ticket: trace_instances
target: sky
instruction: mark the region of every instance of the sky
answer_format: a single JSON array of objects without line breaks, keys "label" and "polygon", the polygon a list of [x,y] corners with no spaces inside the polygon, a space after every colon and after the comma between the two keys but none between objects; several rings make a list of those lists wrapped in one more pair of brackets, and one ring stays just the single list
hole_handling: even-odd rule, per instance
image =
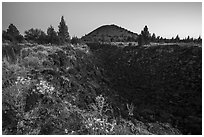
[{"label": "sky", "polygon": [[13,23],[18,29],[23,36],[25,31],[33,28],[37,28],[42,30],[46,32],[47,28],[51,25],[54,27],[55,31],[58,31],[58,27],[61,17],[64,16],[65,21],[67,25],[70,36],[75,36],[80,37],[85,35],[97,28],[103,25],[114,24],[118,25],[131,31],[139,34],[146,24],[147,25],[151,34],[154,33],[158,36],[161,36],[165,38],[170,38],[174,37],[178,34],[180,38],[184,38],[188,36],[198,38],[200,34],[202,37],[202,3],[200,2],[156,2],[112,2],[98,2],[94,3],[88,2],[49,2],[38,2],[34,3],[28,2],[20,2],[16,3],[12,2],[2,2],[2,29],[5,30],[7,29],[10,23]]}]

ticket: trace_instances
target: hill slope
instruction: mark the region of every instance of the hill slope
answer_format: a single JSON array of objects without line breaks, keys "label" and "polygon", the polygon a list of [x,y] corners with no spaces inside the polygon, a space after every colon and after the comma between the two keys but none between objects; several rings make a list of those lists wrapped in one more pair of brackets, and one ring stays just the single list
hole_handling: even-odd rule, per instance
[{"label": "hill slope", "polygon": [[[2,130],[3,134],[24,135],[46,135],[50,134],[57,135],[73,134],[84,135],[91,134],[96,135],[128,135],[137,134],[141,135],[160,134],[181,134],[179,130],[168,124],[156,122],[151,122],[145,123],[134,118],[132,113],[134,109],[133,104],[127,104],[122,98],[115,94],[115,90],[111,89],[109,83],[110,83],[100,63],[101,63],[89,49],[86,45],[71,46],[73,45],[58,46],[34,45],[31,47],[22,47],[16,61],[12,60],[12,63],[8,62],[11,60],[4,59],[2,65]],[[6,51],[14,47],[9,47]]]},{"label": "hill slope", "polygon": [[127,41],[135,41],[137,39],[138,35],[138,34],[132,32],[120,27],[116,25],[112,24],[113,25],[105,25],[98,28],[94,30],[88,34],[82,37],[82,40],[86,42],[99,42],[97,41],[106,42],[110,42]]},{"label": "hill slope", "polygon": [[103,61],[103,67],[110,79],[111,87],[117,91],[119,95],[123,97],[128,101],[136,106],[133,113],[135,118],[143,121],[157,121],[171,123],[174,127],[178,127],[182,132],[184,134],[202,134],[202,48],[194,46],[164,45],[160,45],[149,47],[140,47],[128,46],[124,48],[103,44],[102,46],[91,48],[95,53],[95,55]]}]

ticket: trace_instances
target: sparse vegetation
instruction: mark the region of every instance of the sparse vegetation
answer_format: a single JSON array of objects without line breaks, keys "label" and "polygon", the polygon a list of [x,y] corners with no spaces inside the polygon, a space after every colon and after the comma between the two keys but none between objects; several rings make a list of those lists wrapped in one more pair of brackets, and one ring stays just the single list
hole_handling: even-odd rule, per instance
[{"label": "sparse vegetation", "polygon": [[[170,39],[163,38],[154,34],[151,36],[146,25],[140,36],[115,25],[104,26],[81,38],[74,37],[70,40],[68,28],[62,15],[58,33],[51,25],[47,30],[47,34],[41,30],[32,28],[26,31],[24,38],[12,23],[7,30],[2,32],[3,43],[2,46],[2,133],[6,135],[112,135],[146,135],[159,134],[163,135],[196,134],[201,134],[202,120],[202,79],[201,74],[202,70],[201,47],[197,46],[202,42],[201,36],[197,39],[187,38],[182,40],[178,37]],[[106,27],[111,28],[107,36]],[[85,40],[88,44],[83,43]]]},{"label": "sparse vegetation", "polygon": [[[68,134],[120,134],[155,134],[149,131],[147,125],[144,123],[135,119],[128,119],[127,117],[122,117],[121,111],[126,112],[129,118],[133,115],[133,104],[129,105],[127,103],[127,108],[119,107],[115,97],[115,91],[106,85],[107,79],[105,76],[103,70],[99,68],[99,64],[91,54],[89,54],[90,51],[84,48],[79,47],[74,49],[70,46],[59,47],[38,45],[38,46],[22,48],[20,54],[18,61],[14,64],[10,64],[8,60],[3,60],[2,77],[3,75],[2,86],[2,99],[3,106],[2,111],[3,119],[2,124],[3,134]],[[180,132],[172,127],[169,134],[180,134]],[[159,131],[160,134],[166,134],[166,129]],[[121,103],[122,104],[126,105],[126,102]]]},{"label": "sparse vegetation", "polygon": [[[153,121],[151,122],[160,121],[169,123],[181,130],[183,134],[201,134],[202,128],[202,82],[202,51],[201,47],[190,45],[158,45],[146,47],[127,46],[126,48],[121,47],[104,45],[96,46],[88,44],[98,58],[100,58],[103,64],[104,70],[106,70],[109,77],[110,83],[114,89],[118,92],[120,96],[125,97],[130,103],[132,102],[136,108],[133,110],[134,115],[133,117],[142,121]],[[128,114],[123,113],[123,117]]]}]

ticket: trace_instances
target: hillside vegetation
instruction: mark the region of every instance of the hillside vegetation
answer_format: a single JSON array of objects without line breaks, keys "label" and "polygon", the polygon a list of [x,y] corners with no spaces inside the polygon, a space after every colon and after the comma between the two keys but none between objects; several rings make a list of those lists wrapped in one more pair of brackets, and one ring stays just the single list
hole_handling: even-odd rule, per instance
[{"label": "hillside vegetation", "polygon": [[[8,51],[7,47],[11,49],[17,46],[20,52],[13,52],[14,54],[7,54],[9,53],[4,51],[4,57],[2,64],[2,126],[3,134],[24,135],[41,134],[84,134],[115,134],[113,135],[132,134],[147,135],[154,134],[182,134],[179,130],[168,122],[154,121],[143,121],[136,117],[135,108],[137,108],[136,104],[134,104],[127,100],[126,96],[122,97],[114,86],[115,82],[113,83],[111,77],[109,77],[105,67],[102,67],[104,62],[100,59],[85,45],[66,45],[62,46],[30,45],[21,44],[21,45],[10,45],[4,46],[5,51]],[[17,58],[13,60],[8,60],[8,56],[11,59],[13,55]]]},{"label": "hillside vegetation", "polygon": [[9,25],[8,29],[2,32],[2,130],[3,134],[10,135],[85,135],[148,135],[157,134],[161,135],[202,134],[202,50],[201,45],[202,41],[202,37],[195,39],[188,37],[181,40],[177,34],[176,38],[168,39],[160,37],[150,33],[146,25],[139,35],[122,28],[115,25],[108,25],[102,26],[81,38],[74,37],[70,37],[66,23],[62,15],[57,31],[51,26],[48,27],[46,33],[40,29],[32,28],[26,31],[23,37],[13,23]]}]

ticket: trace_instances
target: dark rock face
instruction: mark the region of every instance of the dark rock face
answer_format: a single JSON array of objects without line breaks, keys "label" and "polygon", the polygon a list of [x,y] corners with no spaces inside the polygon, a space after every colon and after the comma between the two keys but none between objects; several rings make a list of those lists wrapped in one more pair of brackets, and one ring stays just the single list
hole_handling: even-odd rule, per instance
[{"label": "dark rock face", "polygon": [[111,46],[100,46],[100,48],[94,47],[94,52],[103,63],[103,67],[106,71],[108,78],[110,79],[111,87],[117,91],[119,95],[125,98],[136,106],[135,112],[139,117],[143,116],[144,120],[150,121],[155,121],[170,122],[174,127],[178,127],[184,134],[202,134],[202,48],[193,46],[189,47],[174,45],[164,45],[148,47],[133,47],[129,46],[124,48],[119,48]]}]

